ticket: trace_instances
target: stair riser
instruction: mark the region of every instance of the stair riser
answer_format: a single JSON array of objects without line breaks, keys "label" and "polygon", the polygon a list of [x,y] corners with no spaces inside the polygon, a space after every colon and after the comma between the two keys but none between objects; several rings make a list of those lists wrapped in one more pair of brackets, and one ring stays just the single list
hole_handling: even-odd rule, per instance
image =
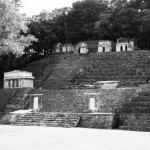
[{"label": "stair riser", "polygon": [[127,108],[133,107],[137,107],[135,108],[140,107],[146,107],[150,108],[150,103],[146,103],[142,102],[144,103],[131,103],[123,105],[123,107],[129,107]]},{"label": "stair riser", "polygon": [[127,114],[122,116],[121,114],[120,119],[122,120],[129,120],[133,119],[131,120],[137,119],[146,120],[150,120],[150,114],[145,114],[147,113],[143,114],[131,114],[133,115]]},{"label": "stair riser", "polygon": [[14,124],[15,125],[22,125],[29,126],[33,125],[38,126],[36,125],[41,126],[58,126],[69,127],[73,127],[78,124],[80,117],[68,116],[69,115],[65,116],[61,115],[63,116],[58,115],[52,116],[36,114],[27,114],[23,116],[17,120]]},{"label": "stair riser", "polygon": [[148,127],[137,127],[127,126],[129,127],[125,126],[120,126],[122,127],[118,127],[122,130],[126,130],[137,131],[150,131],[150,128]]},{"label": "stair riser", "polygon": [[149,107],[145,108],[146,107],[141,108],[131,107],[132,108],[129,107],[127,108],[123,108],[119,110],[119,113],[150,113],[150,108]]},{"label": "stair riser", "polygon": [[145,121],[139,120],[124,120],[122,123],[123,126],[129,126],[142,127],[150,127],[150,120],[143,120]]}]

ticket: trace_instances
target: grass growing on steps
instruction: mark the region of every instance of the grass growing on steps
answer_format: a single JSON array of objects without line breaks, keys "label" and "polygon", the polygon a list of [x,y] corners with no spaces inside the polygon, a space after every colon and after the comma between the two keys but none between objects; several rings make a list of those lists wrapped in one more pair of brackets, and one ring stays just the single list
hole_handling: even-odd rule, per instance
[{"label": "grass growing on steps", "polygon": [[34,62],[30,63],[27,67],[22,70],[24,70],[33,72],[33,76],[35,77],[35,87],[37,88],[41,87],[47,89],[61,89],[74,88],[76,84],[82,84],[86,83],[87,84],[95,81],[116,80],[121,81],[121,86],[137,86],[140,84],[146,83],[150,78],[150,51],[135,51],[133,52],[126,52],[100,53],[95,53],[80,55],[82,54],[55,54],[48,56],[41,60]]},{"label": "grass growing on steps", "polygon": [[[150,52],[148,51],[135,51],[133,52],[122,52],[116,53],[118,52],[110,53],[102,53],[104,54],[97,53],[88,55],[83,64],[82,63],[82,68],[79,69],[82,71],[77,71],[74,75],[74,81],[76,81],[78,85],[79,84],[84,84],[84,80],[87,81],[92,82],[92,80],[98,81],[117,80],[122,81],[121,85],[129,86],[131,81],[132,86],[136,85],[136,81],[137,81],[137,85],[145,83],[150,79]],[[86,84],[89,82],[85,82]]]}]

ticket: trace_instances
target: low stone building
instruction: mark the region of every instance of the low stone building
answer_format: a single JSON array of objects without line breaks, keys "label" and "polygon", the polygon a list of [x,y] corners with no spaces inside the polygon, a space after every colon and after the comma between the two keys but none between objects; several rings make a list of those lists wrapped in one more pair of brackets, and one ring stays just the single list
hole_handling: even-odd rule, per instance
[{"label": "low stone building", "polygon": [[61,53],[62,51],[62,44],[60,43],[56,43],[53,48],[53,52],[56,53]]},{"label": "low stone building", "polygon": [[72,44],[70,43],[68,44],[64,44],[62,47],[62,52],[65,52],[63,53],[68,52],[74,51],[74,48]]},{"label": "low stone building", "polygon": [[[85,54],[89,52],[87,43],[85,42],[80,42],[76,47],[76,53],[77,53]],[[78,51],[79,52],[77,52],[77,51]]]},{"label": "low stone building", "polygon": [[125,51],[134,51],[136,47],[134,40],[130,40],[126,38],[119,38],[118,40],[117,38],[116,51],[116,52]]},{"label": "low stone building", "polygon": [[13,71],[4,73],[4,87],[5,89],[10,88],[33,88],[33,83],[34,77],[33,77],[31,72],[16,70]]},{"label": "low stone building", "polygon": [[99,40],[98,48],[98,52],[110,52],[115,51],[115,43],[113,41],[105,40],[107,41],[102,40],[100,42]]}]

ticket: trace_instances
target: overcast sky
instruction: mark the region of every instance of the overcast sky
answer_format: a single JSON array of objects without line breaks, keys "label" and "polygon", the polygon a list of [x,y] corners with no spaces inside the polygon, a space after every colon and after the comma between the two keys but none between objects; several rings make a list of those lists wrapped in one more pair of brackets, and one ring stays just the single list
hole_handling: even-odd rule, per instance
[{"label": "overcast sky", "polygon": [[66,6],[68,7],[72,5],[72,3],[78,1],[76,0],[20,0],[22,1],[22,5],[23,7],[21,8],[21,12],[27,14],[27,16],[30,16],[39,14],[42,10],[46,10],[50,12],[56,8],[61,8]]}]

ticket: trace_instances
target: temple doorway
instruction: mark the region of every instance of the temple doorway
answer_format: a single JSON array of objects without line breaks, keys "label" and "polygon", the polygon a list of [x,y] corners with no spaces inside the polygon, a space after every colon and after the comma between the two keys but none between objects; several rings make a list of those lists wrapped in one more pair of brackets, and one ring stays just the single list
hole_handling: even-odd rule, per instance
[{"label": "temple doorway", "polygon": [[45,94],[29,94],[30,101],[29,108],[30,109],[34,111],[38,111],[43,108],[43,103],[42,105],[43,99],[43,95]]}]

